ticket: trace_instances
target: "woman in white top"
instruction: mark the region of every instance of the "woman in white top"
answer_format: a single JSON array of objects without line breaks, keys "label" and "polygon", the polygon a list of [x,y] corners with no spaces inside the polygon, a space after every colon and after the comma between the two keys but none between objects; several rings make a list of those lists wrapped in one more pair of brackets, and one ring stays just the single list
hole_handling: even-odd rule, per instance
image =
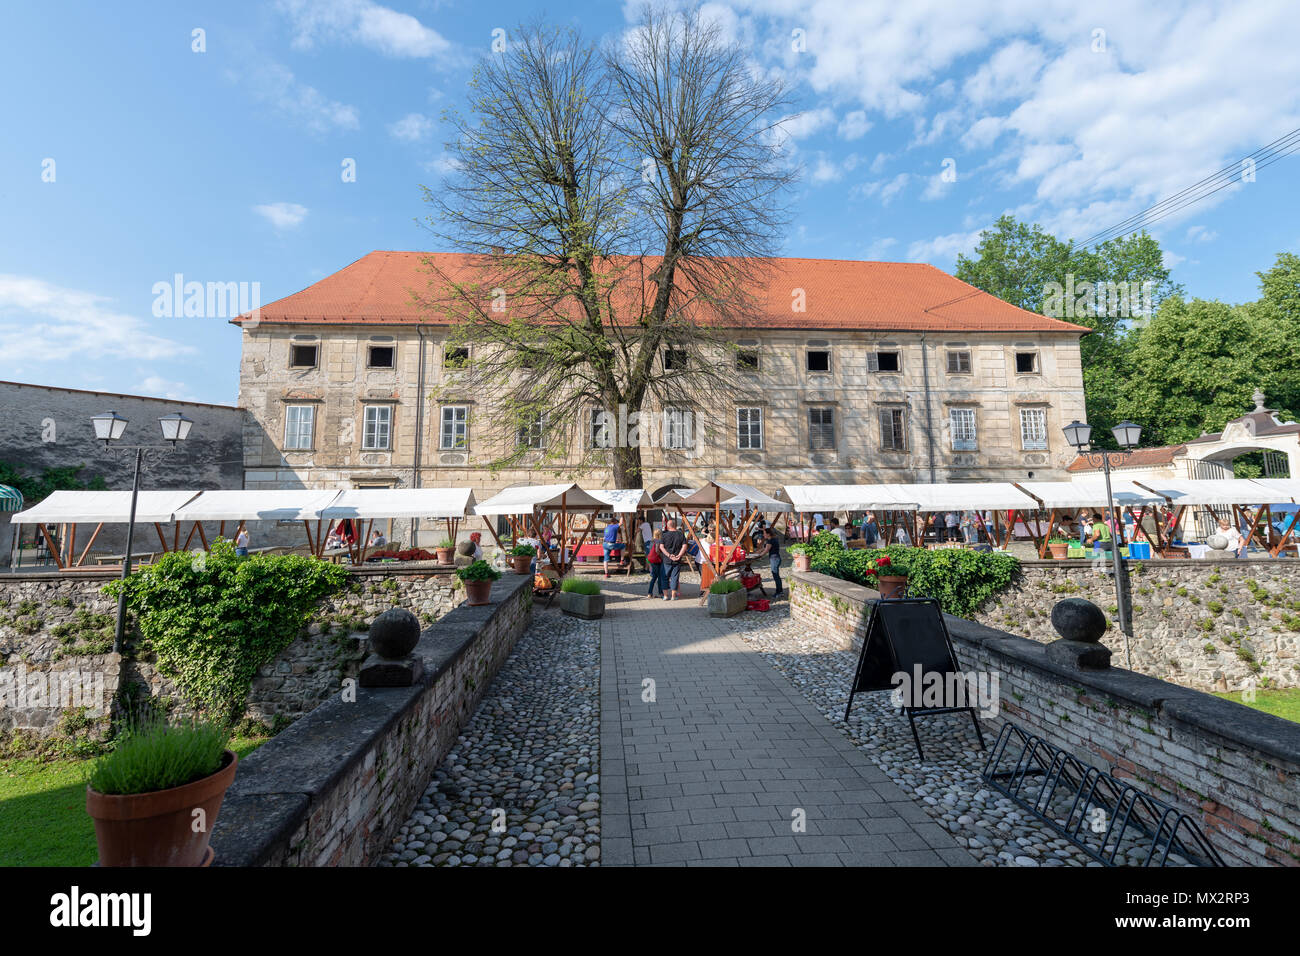
[{"label": "woman in white top", "polygon": [[1218,523],[1219,527],[1218,534],[1227,540],[1227,545],[1226,550],[1236,553],[1241,551],[1244,545],[1244,541],[1240,532],[1228,519],[1219,519]]},{"label": "woman in white top", "polygon": [[246,528],[241,526],[235,540],[236,550],[237,556],[247,557],[249,553],[249,547],[250,537]]}]

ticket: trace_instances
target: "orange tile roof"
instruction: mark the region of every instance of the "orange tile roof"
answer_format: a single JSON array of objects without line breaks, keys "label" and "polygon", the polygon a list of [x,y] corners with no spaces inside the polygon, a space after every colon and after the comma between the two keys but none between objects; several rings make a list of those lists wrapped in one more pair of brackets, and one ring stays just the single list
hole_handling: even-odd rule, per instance
[{"label": "orange tile roof", "polygon": [[[1185,444],[1180,445],[1135,449],[1118,466],[1112,463],[1112,469],[1119,468],[1147,467],[1156,465],[1169,464],[1176,458],[1185,454],[1187,449]],[[1093,466],[1084,457],[1079,456],[1068,465],[1066,470],[1073,473],[1096,471],[1102,470],[1100,465]]]},{"label": "orange tile roof", "polygon": [[[812,259],[774,258],[758,303],[760,316],[753,325],[768,328],[822,330],[1049,332],[1083,334],[1088,328],[1023,310],[963,282],[929,264]],[[446,319],[416,305],[412,293],[428,294],[434,268],[455,282],[483,282],[483,270],[492,258],[454,253],[375,251],[303,290],[261,307],[260,322],[279,324],[446,324]],[[805,290],[806,311],[793,312],[792,303],[795,289]]]}]

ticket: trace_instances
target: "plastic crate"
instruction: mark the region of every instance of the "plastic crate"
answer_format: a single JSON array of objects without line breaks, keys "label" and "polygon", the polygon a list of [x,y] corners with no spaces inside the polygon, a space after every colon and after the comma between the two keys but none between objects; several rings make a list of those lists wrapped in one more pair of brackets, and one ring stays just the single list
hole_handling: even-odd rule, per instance
[{"label": "plastic crate", "polygon": [[1136,560],[1149,560],[1152,555],[1150,542],[1134,542],[1129,545],[1128,549],[1130,558]]},{"label": "plastic crate", "polygon": [[765,612],[770,610],[770,603],[768,599],[757,599],[747,601],[747,610],[763,611]]}]

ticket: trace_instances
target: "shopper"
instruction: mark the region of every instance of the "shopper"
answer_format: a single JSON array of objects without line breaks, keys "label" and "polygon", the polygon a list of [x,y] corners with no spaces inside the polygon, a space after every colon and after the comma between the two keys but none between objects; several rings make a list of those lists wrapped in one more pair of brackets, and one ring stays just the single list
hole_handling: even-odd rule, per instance
[{"label": "shopper", "polygon": [[770,571],[773,579],[774,589],[773,599],[781,597],[783,593],[783,585],[780,573],[780,569],[782,557],[781,552],[781,542],[775,528],[768,527],[765,545],[765,550],[759,554],[768,558]]},{"label": "shopper", "polygon": [[661,597],[665,595],[664,560],[659,548],[659,543],[661,532],[655,530],[646,548],[647,556],[647,566],[650,578],[647,594],[651,597],[655,596],[656,586]]},{"label": "shopper", "polygon": [[603,562],[604,578],[609,579],[609,562],[611,553],[615,553],[615,558],[617,562],[620,549],[619,543],[620,523],[616,514],[611,521],[605,527],[603,539]]},{"label": "shopper", "polygon": [[670,518],[665,522],[666,529],[661,536],[659,546],[664,562],[667,589],[663,594],[664,600],[676,600],[680,595],[680,568],[687,552],[687,543],[686,536],[676,529],[676,519]]}]

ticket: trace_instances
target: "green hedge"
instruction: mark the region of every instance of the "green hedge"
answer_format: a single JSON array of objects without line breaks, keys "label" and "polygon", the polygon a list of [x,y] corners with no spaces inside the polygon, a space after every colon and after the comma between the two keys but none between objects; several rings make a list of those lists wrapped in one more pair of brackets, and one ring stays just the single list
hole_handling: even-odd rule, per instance
[{"label": "green hedge", "polygon": [[823,532],[815,535],[808,548],[812,570],[874,588],[876,584],[874,561],[883,556],[890,557],[889,573],[908,577],[908,595],[937,598],[944,612],[968,618],[988,599],[1011,584],[1019,571],[1019,560],[1010,554],[982,552],[966,549],[946,549],[932,550],[896,545],[880,549],[845,549],[834,534]]}]

